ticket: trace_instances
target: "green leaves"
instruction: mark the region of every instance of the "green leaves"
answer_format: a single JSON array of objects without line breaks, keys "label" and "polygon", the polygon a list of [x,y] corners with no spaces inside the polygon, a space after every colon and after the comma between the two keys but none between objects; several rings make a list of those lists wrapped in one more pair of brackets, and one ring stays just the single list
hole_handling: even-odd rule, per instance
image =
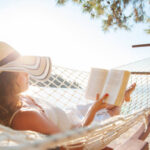
[{"label": "green leaves", "polygon": [[[150,20],[149,13],[150,15],[150,0],[71,0],[70,1],[78,3],[82,8],[83,12],[88,13],[89,13],[92,18],[97,18],[101,20],[102,24],[102,29],[105,31],[109,30],[110,28],[117,29],[123,29],[128,30],[136,24],[139,23],[144,23],[149,25]],[[63,4],[70,0],[58,0],[57,1],[58,4]],[[150,29],[146,29],[145,31],[149,34],[150,33]],[[147,27],[150,28],[149,26]]]},{"label": "green leaves", "polygon": [[[150,29],[145,29],[145,32],[148,34],[150,34]],[[150,28],[150,27],[149,26],[149,28]]]},{"label": "green leaves", "polygon": [[68,1],[66,0],[57,0],[57,4],[62,5],[63,5]]}]

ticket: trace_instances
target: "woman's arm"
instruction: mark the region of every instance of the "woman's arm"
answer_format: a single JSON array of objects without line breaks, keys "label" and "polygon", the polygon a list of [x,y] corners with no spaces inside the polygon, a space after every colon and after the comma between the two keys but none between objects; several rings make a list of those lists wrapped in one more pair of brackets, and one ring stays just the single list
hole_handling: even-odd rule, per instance
[{"label": "woman's arm", "polygon": [[61,132],[59,128],[50,120],[45,117],[46,116],[37,111],[21,111],[17,113],[12,122],[11,126],[13,129],[20,130],[30,130],[38,132],[45,134],[55,134]]},{"label": "woman's arm", "polygon": [[99,98],[99,94],[97,94],[96,101],[90,108],[86,115],[84,120],[82,126],[86,126],[90,124],[93,120],[96,114],[96,112],[100,110],[101,109],[105,108],[107,104],[103,102],[108,96],[108,94],[105,94],[100,100]]},{"label": "woman's arm", "polygon": [[[96,112],[100,110],[101,109],[106,108],[110,116],[112,116],[119,115],[121,110],[121,107],[116,106],[103,103],[103,99],[104,100],[107,98],[108,94],[106,94],[100,99],[99,100],[99,96],[97,93],[97,97],[96,100],[97,100],[90,108],[87,114],[86,115],[86,116],[82,125],[85,126],[89,125],[93,120],[96,114]],[[130,96],[135,89],[136,85],[136,83],[134,83],[126,90],[124,98],[125,101],[128,102],[130,101]]]}]

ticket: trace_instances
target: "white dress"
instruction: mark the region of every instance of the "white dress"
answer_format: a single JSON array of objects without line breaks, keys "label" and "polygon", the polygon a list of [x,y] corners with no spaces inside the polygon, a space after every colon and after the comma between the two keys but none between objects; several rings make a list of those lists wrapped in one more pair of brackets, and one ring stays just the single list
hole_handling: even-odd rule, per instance
[{"label": "white dress", "polygon": [[[50,120],[54,122],[61,131],[65,131],[71,129],[73,126],[81,123],[92,103],[89,103],[85,105],[78,105],[75,107],[71,107],[66,110],[64,110],[56,106],[55,106],[48,101],[42,100],[44,99],[34,98],[36,101],[36,103],[40,104],[40,105],[44,110],[47,116]],[[100,109],[102,110],[98,111],[94,119],[93,123],[102,121],[106,119],[110,118],[110,115],[108,114],[106,109]]]},{"label": "white dress", "polygon": [[[89,108],[92,104],[92,103],[84,105],[77,105],[76,107],[68,108],[66,111],[58,107],[53,105],[53,104],[48,101],[39,98],[33,97],[35,103],[39,105],[43,109],[45,113],[47,118],[51,120],[61,131],[65,131],[71,129],[73,126],[82,122],[82,120],[84,117]],[[110,117],[106,111],[106,109],[103,109],[98,112],[94,119],[95,122],[98,122],[106,119]],[[19,110],[12,115],[9,125],[10,124],[11,125],[12,120]],[[23,107],[20,109],[24,109]],[[31,109],[30,107],[29,109]]]}]

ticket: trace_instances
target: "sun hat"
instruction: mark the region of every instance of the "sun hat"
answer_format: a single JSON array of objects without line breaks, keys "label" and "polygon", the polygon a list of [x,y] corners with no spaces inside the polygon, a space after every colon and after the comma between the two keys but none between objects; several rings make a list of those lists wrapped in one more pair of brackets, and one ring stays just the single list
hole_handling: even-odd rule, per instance
[{"label": "sun hat", "polygon": [[32,56],[21,56],[16,50],[6,43],[0,41],[0,72],[6,71],[17,72],[28,72],[31,77],[31,78],[39,80],[47,80],[50,76],[52,66],[51,61],[52,60],[48,57]]}]

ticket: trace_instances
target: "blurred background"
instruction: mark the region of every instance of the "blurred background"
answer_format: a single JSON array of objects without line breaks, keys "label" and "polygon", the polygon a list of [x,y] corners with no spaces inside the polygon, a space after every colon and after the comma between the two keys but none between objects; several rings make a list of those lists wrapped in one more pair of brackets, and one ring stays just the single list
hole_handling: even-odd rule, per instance
[{"label": "blurred background", "polygon": [[[143,22],[141,15],[139,14],[141,21],[135,21],[135,19],[128,20],[128,23],[131,24],[131,30],[122,25],[120,27],[116,26],[117,30],[110,26],[107,31],[106,25],[104,29],[104,26],[102,20],[106,18],[107,22],[106,24],[108,25],[108,21],[111,21],[111,12],[109,8],[103,12],[99,12],[98,16],[99,15],[104,15],[101,17],[97,16],[95,17],[93,13],[96,10],[89,11],[90,7],[94,8],[93,5],[87,5],[82,3],[86,1],[80,1],[71,2],[73,1],[64,2],[66,1],[46,0],[7,0],[3,1],[0,1],[0,40],[8,43],[17,50],[23,55],[35,55],[50,56],[52,60],[53,64],[60,65],[66,67],[82,70],[88,70],[92,67],[106,68],[108,69],[130,63],[132,62],[150,57],[150,47],[132,48],[132,45],[137,44],[141,44],[150,43],[150,34],[144,30],[148,27],[147,23],[149,20]],[[127,14],[130,10],[132,12],[137,13],[135,8],[131,8],[132,4],[128,4],[129,6],[128,11],[124,12],[123,10],[121,11]],[[107,2],[107,6],[112,4],[112,1],[104,1]],[[148,13],[150,9],[148,9],[149,4],[145,9]],[[117,7],[121,7],[117,3]],[[86,13],[83,13],[83,9]],[[92,14],[94,18],[92,20]],[[98,1],[90,0],[96,2]],[[123,4],[123,0],[121,5]],[[137,7],[138,9],[138,2]],[[126,29],[122,28],[125,27]]]}]

